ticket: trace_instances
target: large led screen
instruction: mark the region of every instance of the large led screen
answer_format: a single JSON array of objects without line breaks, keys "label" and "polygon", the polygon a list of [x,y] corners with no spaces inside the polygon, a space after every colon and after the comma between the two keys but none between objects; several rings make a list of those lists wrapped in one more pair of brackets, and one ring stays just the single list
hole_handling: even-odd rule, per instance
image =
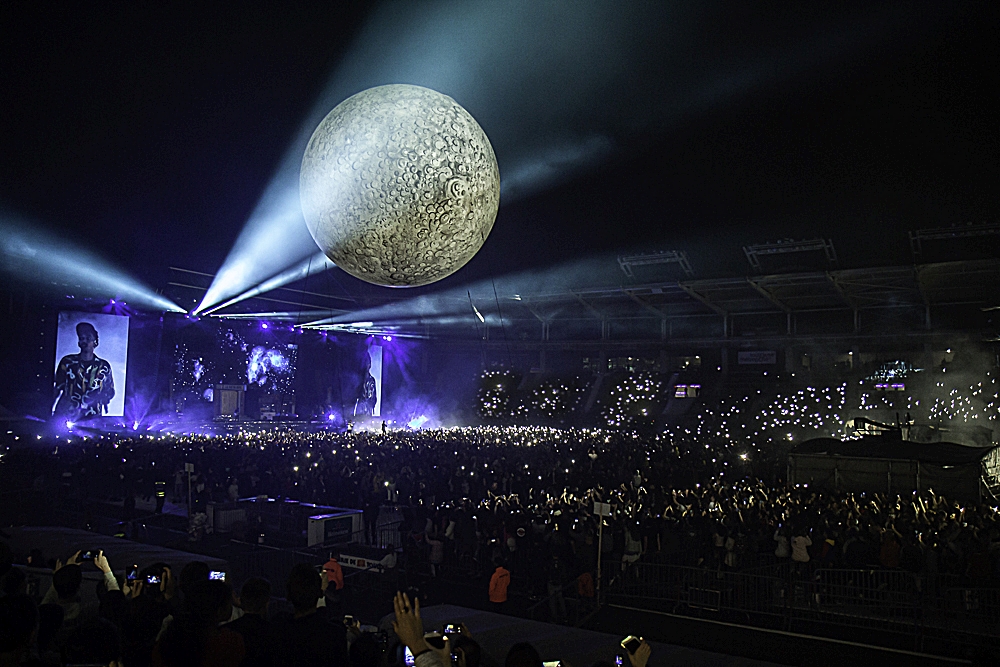
[{"label": "large led screen", "polygon": [[75,422],[102,416],[122,416],[124,412],[129,321],[127,316],[73,312],[60,312],[58,319],[58,329],[56,343],[53,416]]}]

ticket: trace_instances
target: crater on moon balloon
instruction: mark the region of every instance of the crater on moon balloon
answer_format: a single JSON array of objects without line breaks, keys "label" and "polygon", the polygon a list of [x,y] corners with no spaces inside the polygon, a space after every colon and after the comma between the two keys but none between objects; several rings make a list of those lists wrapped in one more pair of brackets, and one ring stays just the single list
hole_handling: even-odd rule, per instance
[{"label": "crater on moon balloon", "polygon": [[499,171],[494,153],[484,131],[467,111],[448,96],[423,87],[400,84],[369,88],[340,103],[326,116],[313,133],[303,157],[300,174],[300,200],[306,223],[316,243],[335,264],[357,278],[384,286],[420,286],[442,279],[465,265],[481,247],[492,228],[499,206]]}]

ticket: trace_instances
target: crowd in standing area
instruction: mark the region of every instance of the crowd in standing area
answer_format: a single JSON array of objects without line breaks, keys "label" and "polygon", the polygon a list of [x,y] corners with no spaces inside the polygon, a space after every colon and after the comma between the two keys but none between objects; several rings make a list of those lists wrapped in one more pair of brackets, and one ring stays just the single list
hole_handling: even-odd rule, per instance
[{"label": "crowd in standing area", "polygon": [[403,538],[404,566],[426,568],[434,574],[456,564],[475,564],[488,575],[500,563],[535,596],[596,570],[598,533],[593,502],[609,502],[613,514],[605,520],[601,543],[605,563],[658,562],[738,570],[790,560],[824,567],[904,569],[929,580],[945,574],[982,583],[1000,580],[1000,516],[990,504],[965,505],[932,493],[902,497],[870,493],[830,493],[765,481],[781,474],[774,462],[740,447],[706,443],[696,434],[672,435],[596,429],[558,429],[538,427],[476,427],[434,430],[345,433],[258,432],[223,436],[102,436],[44,447],[11,449],[0,469],[14,470],[41,490],[56,483],[65,497],[115,497],[134,502],[135,497],[155,497],[157,480],[172,488],[172,500],[183,504],[187,498],[186,462],[195,464],[191,492],[196,513],[209,503],[263,495],[363,510],[370,541],[391,510]]}]

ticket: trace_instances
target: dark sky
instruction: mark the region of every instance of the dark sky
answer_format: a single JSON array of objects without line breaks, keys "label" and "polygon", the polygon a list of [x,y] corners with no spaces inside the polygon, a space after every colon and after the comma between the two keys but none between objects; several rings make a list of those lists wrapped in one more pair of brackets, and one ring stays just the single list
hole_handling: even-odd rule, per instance
[{"label": "dark sky", "polygon": [[[833,237],[844,266],[908,262],[907,230],[996,220],[999,187],[997,68],[1000,58],[996,2],[907,3],[900,9],[869,9],[871,4],[807,3],[808,9],[783,3],[704,4],[666,3],[602,3],[621,10],[620,21],[589,13],[583,25],[567,2],[540,32],[537,18],[508,11],[503,40],[486,24],[479,39],[491,55],[492,68],[469,77],[482,86],[465,97],[447,89],[476,116],[493,139],[504,179],[568,137],[602,140],[596,155],[566,163],[565,173],[505,199],[485,251],[448,283],[631,248],[686,249],[700,276],[746,271],[741,245],[790,238]],[[246,4],[236,8],[158,9],[151,3],[79,3],[76,7],[10,2],[0,5],[0,209],[12,211],[97,250],[140,278],[161,287],[169,265],[215,272],[325,86],[387,12],[370,5],[346,2]],[[509,38],[523,33],[531,51]]]}]

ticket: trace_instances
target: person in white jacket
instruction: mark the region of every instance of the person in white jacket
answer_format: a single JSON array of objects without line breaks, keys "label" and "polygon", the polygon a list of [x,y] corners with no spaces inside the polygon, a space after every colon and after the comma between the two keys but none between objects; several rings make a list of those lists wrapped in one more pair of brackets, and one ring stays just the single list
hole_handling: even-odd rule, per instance
[{"label": "person in white jacket", "polygon": [[808,551],[808,547],[812,546],[812,540],[806,535],[797,535],[792,538],[791,542],[792,560],[797,563],[805,563],[809,562],[810,558]]}]

